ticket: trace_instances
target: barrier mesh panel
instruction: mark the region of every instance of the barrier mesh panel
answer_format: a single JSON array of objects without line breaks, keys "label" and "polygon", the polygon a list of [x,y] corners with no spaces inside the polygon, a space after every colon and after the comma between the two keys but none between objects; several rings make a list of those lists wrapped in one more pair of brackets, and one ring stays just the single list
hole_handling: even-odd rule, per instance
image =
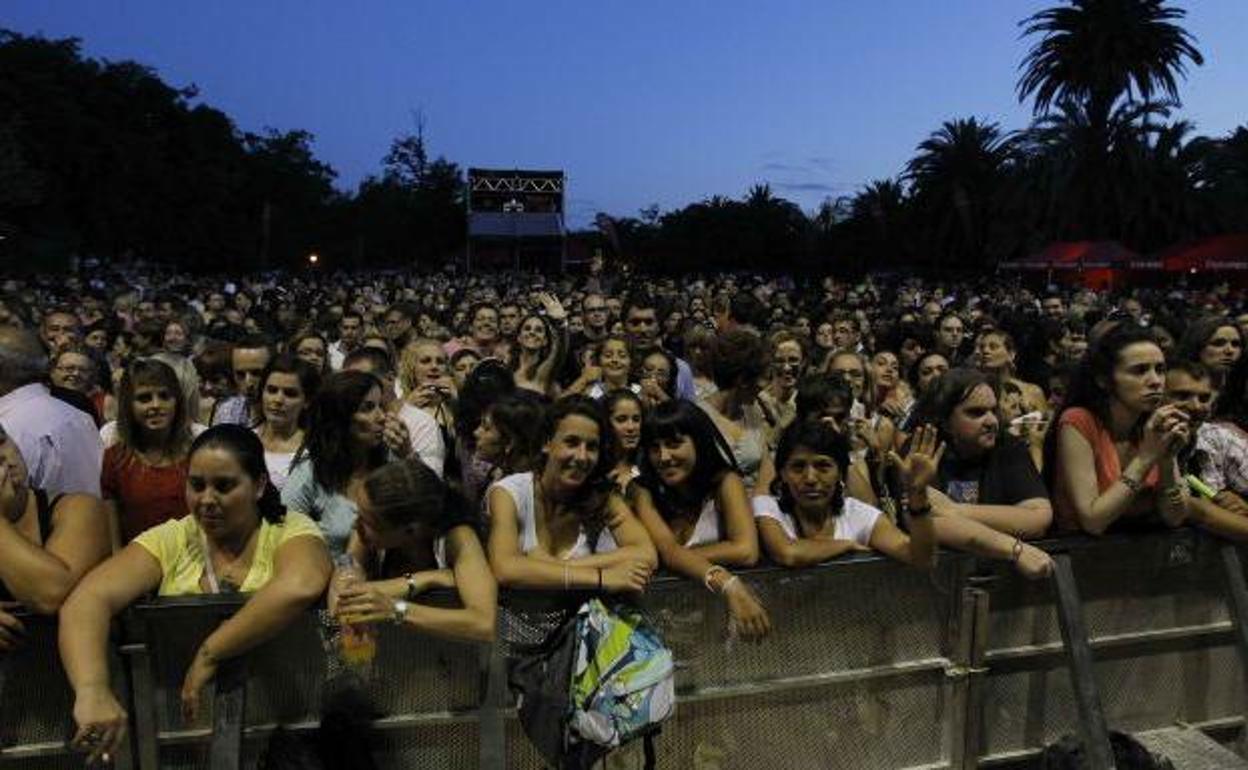
[{"label": "barrier mesh panel", "polygon": [[36,620],[27,622],[28,636],[23,645],[5,663],[8,673],[0,709],[0,747],[63,742],[72,737],[72,694],[60,664],[56,636],[56,626],[49,621]]},{"label": "barrier mesh panel", "polygon": [[[1072,555],[1086,623],[1092,643],[1144,633],[1169,632],[1172,637],[1158,642],[1155,637],[1137,645],[1094,648],[1097,684],[1110,728],[1129,731],[1243,715],[1242,665],[1234,648],[1226,644],[1210,647],[1210,634],[1229,619],[1216,544],[1179,537],[1110,544]],[[1061,642],[1053,588],[1049,584],[999,580],[991,588],[989,650],[1012,648],[1019,657],[996,664],[984,688],[984,754],[1039,747],[1077,729],[1077,706],[1065,658],[1025,648]]]}]

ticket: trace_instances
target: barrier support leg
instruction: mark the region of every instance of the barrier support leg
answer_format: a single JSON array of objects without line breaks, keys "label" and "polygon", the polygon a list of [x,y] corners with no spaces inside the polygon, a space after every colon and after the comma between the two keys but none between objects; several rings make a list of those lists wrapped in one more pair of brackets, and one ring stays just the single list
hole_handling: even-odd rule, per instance
[{"label": "barrier support leg", "polygon": [[[1236,545],[1228,542],[1219,546],[1228,596],[1228,608],[1235,633],[1235,642],[1241,664],[1241,671],[1245,681],[1245,693],[1248,694],[1248,581],[1246,581],[1242,562]],[[1241,756],[1248,757],[1248,718],[1241,732],[1237,748]]]},{"label": "barrier support leg", "polygon": [[967,587],[962,590],[960,609],[957,618],[958,625],[953,656],[954,665],[947,675],[953,679],[953,693],[951,705],[951,747],[950,770],[976,770],[981,746],[983,679],[985,675],[984,660],[987,640],[989,596],[983,589]]},{"label": "barrier support leg", "polygon": [[508,689],[505,660],[500,645],[496,644],[483,648],[482,653],[485,688],[483,701],[479,713],[479,760],[478,767],[482,770],[503,770],[506,766],[506,739],[503,713],[508,703]]},{"label": "barrier support leg", "polygon": [[121,651],[130,672],[132,692],[134,734],[132,744],[136,747],[138,767],[143,768],[159,768],[159,751],[157,739],[157,708],[153,694],[155,690],[150,651],[142,641],[123,644]]},{"label": "barrier support leg", "polygon": [[1081,736],[1089,770],[1116,770],[1109,739],[1108,728],[1095,679],[1094,665],[1081,607],[1081,601],[1069,554],[1054,554],[1055,567],[1053,581],[1057,594],[1057,609],[1064,646],[1078,707]]},{"label": "barrier support leg", "polygon": [[209,770],[239,770],[242,762],[242,747],[246,702],[247,656],[240,656],[221,663],[215,679],[215,694],[213,708],[213,733],[209,750]]}]

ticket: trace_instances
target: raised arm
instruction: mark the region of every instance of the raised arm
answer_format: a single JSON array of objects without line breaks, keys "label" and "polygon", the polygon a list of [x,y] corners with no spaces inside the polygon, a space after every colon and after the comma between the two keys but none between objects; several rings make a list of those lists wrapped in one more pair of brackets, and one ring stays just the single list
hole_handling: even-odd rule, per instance
[{"label": "raised arm", "polygon": [[53,514],[53,531],[42,548],[23,538],[7,518],[0,516],[0,580],[17,600],[39,614],[54,615],[83,575],[107,556],[110,550],[107,520],[101,513],[99,499],[86,494],[70,494],[59,499]]}]

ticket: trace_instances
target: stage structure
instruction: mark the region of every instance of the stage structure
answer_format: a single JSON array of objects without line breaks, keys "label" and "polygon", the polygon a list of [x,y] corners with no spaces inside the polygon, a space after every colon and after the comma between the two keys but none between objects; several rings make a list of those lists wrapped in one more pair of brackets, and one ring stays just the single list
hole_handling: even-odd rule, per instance
[{"label": "stage structure", "polygon": [[469,168],[468,173],[467,220],[468,232],[465,259],[466,271],[484,268],[508,268],[520,270],[562,271],[566,265],[565,190],[566,177],[562,171],[516,170]]}]

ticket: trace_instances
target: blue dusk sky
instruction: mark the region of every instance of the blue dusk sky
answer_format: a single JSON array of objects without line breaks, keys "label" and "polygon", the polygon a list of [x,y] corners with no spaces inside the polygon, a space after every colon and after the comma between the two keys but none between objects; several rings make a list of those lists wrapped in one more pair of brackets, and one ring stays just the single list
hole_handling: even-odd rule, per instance
[{"label": "blue dusk sky", "polygon": [[[1020,39],[1019,21],[1056,0],[698,1],[613,3],[549,1],[543,3],[410,0],[285,0],[190,2],[159,0],[4,0],[0,27],[51,38],[80,37],[86,55],[111,60],[132,59],[152,67],[172,86],[196,85],[203,101],[228,113],[242,130],[302,128],[315,134],[315,152],[339,172],[338,186],[349,190],[378,168],[391,140],[423,118],[429,150],[465,166],[562,169],[567,173],[569,225],[584,226],[598,210],[625,217],[652,203],[666,211],[717,194],[740,198],[753,183],[768,182],[776,193],[812,211],[824,198],[851,194],[871,180],[897,175],[919,142],[948,119],[977,116],[1016,130],[1028,124],[1031,110],[1015,98],[1016,70],[1030,43]],[[1220,135],[1248,121],[1248,0],[1185,0],[1186,22],[1207,62],[1189,71],[1180,114],[1206,135]]]}]

